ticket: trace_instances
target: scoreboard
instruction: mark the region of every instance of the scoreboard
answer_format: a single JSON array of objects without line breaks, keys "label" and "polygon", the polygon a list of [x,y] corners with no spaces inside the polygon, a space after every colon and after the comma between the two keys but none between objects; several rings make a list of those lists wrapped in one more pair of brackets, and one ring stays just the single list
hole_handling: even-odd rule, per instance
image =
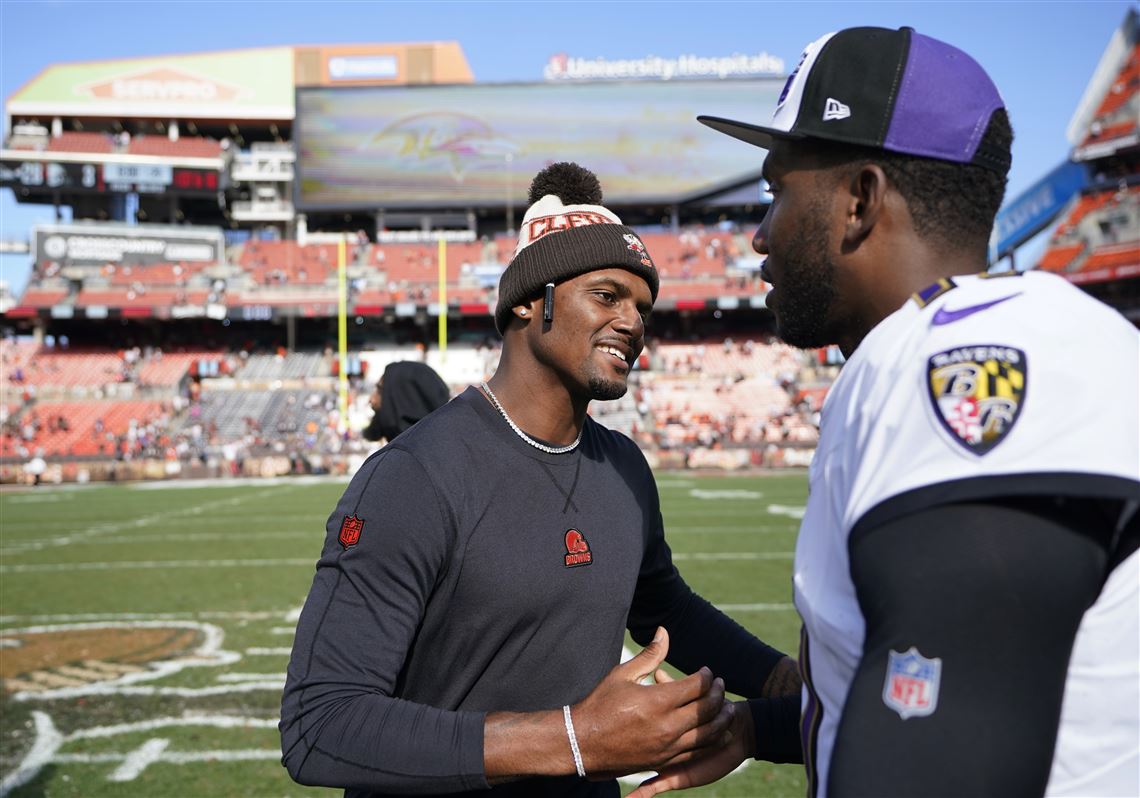
[{"label": "scoreboard", "polygon": [[0,161],[0,187],[12,188],[18,196],[58,191],[66,193],[119,193],[201,195],[216,194],[225,187],[222,170],[175,166],[169,164],[118,162],[95,163],[57,162],[37,160],[16,160],[8,158]]}]

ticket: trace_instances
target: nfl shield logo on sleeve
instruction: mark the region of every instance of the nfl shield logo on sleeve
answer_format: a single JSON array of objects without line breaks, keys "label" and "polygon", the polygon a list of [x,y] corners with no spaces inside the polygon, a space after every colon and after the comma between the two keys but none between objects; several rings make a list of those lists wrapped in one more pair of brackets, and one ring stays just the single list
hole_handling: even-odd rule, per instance
[{"label": "nfl shield logo on sleeve", "polygon": [[345,516],[341,526],[338,539],[343,548],[347,549],[356,545],[359,541],[364,524],[364,519],[359,518],[355,513],[351,516]]},{"label": "nfl shield logo on sleeve", "polygon": [[921,717],[931,715],[937,707],[942,662],[940,658],[924,658],[913,645],[903,654],[890,649],[886,678],[882,694],[884,703],[904,720],[913,717]]}]

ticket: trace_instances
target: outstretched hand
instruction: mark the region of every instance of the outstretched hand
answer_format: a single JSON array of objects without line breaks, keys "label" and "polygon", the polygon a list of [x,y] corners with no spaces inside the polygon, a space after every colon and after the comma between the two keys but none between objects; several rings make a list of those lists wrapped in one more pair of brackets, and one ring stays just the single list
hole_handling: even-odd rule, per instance
[{"label": "outstretched hand", "polygon": [[665,792],[702,786],[718,780],[730,773],[752,754],[755,746],[752,716],[746,702],[739,702],[735,708],[729,743],[725,746],[708,748],[686,761],[663,768],[657,775],[641,784],[636,790],[629,794],[626,798],[648,798]]},{"label": "outstretched hand", "polygon": [[[632,659],[615,667],[587,697],[572,707],[573,720],[586,772],[593,778],[661,768],[686,761],[710,749],[721,749],[728,741],[726,733],[733,719],[733,704],[724,702],[724,683],[705,667],[685,679],[673,680],[659,668],[668,653],[668,633],[659,627],[653,641]],[[644,685],[640,681],[651,674],[656,674],[658,684]]]}]

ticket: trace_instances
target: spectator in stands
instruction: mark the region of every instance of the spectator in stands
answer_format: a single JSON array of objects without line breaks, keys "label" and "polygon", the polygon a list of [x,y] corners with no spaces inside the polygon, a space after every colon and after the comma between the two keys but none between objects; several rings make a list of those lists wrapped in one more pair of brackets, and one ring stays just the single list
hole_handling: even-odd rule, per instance
[{"label": "spectator in stands", "polygon": [[[800,703],[795,663],[759,641],[691,591],[675,569],[663,533],[653,475],[635,443],[587,418],[589,403],[623,396],[659,283],[641,238],[602,205],[597,178],[574,164],[555,164],[535,178],[518,251],[502,276],[495,324],[504,337],[502,360],[491,382],[470,388],[373,456],[361,467],[330,518],[324,550],[297,629],[282,706],[283,762],[300,783],[350,787],[352,795],[490,791],[490,795],[614,796],[618,786],[608,774],[662,765],[705,745],[720,746],[724,683],[743,694],[772,697],[779,707]],[[667,655],[692,677],[668,684],[641,685]],[[617,665],[626,627],[647,649],[626,665]],[[701,666],[714,648],[720,652],[709,664],[726,676],[723,682]]]},{"label": "spectator in stands", "polygon": [[[827,403],[794,563],[794,602],[803,620],[801,657],[806,680],[801,731],[813,795],[1140,796],[1140,526],[1137,516],[1140,452],[1140,336],[1128,321],[1059,277],[1045,272],[986,274],[988,242],[1010,168],[1012,132],[999,91],[978,63],[961,50],[913,31],[862,27],[826,35],[807,47],[768,126],[702,116],[709,126],[769,150],[762,169],[775,197],[753,241],[774,287],[768,301],[785,341],[809,349],[836,343],[848,359]],[[662,774],[634,794],[643,798],[664,789],[705,783],[751,756],[744,723],[727,752]]]},{"label": "spectator in stands", "polygon": [[389,364],[372,392],[369,402],[374,414],[369,424],[362,432],[363,437],[370,441],[384,440],[390,442],[403,432],[423,418],[446,403],[451,396],[448,387],[435,371],[425,363],[410,361],[397,361]]}]

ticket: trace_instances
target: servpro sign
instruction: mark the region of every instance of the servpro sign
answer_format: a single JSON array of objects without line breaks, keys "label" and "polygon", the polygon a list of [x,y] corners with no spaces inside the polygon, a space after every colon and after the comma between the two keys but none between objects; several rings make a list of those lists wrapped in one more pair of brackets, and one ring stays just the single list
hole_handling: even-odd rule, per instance
[{"label": "servpro sign", "polygon": [[138,73],[95,82],[80,88],[92,96],[102,99],[145,101],[228,102],[240,95],[240,89],[234,85],[201,76],[177,68],[157,68]]}]

